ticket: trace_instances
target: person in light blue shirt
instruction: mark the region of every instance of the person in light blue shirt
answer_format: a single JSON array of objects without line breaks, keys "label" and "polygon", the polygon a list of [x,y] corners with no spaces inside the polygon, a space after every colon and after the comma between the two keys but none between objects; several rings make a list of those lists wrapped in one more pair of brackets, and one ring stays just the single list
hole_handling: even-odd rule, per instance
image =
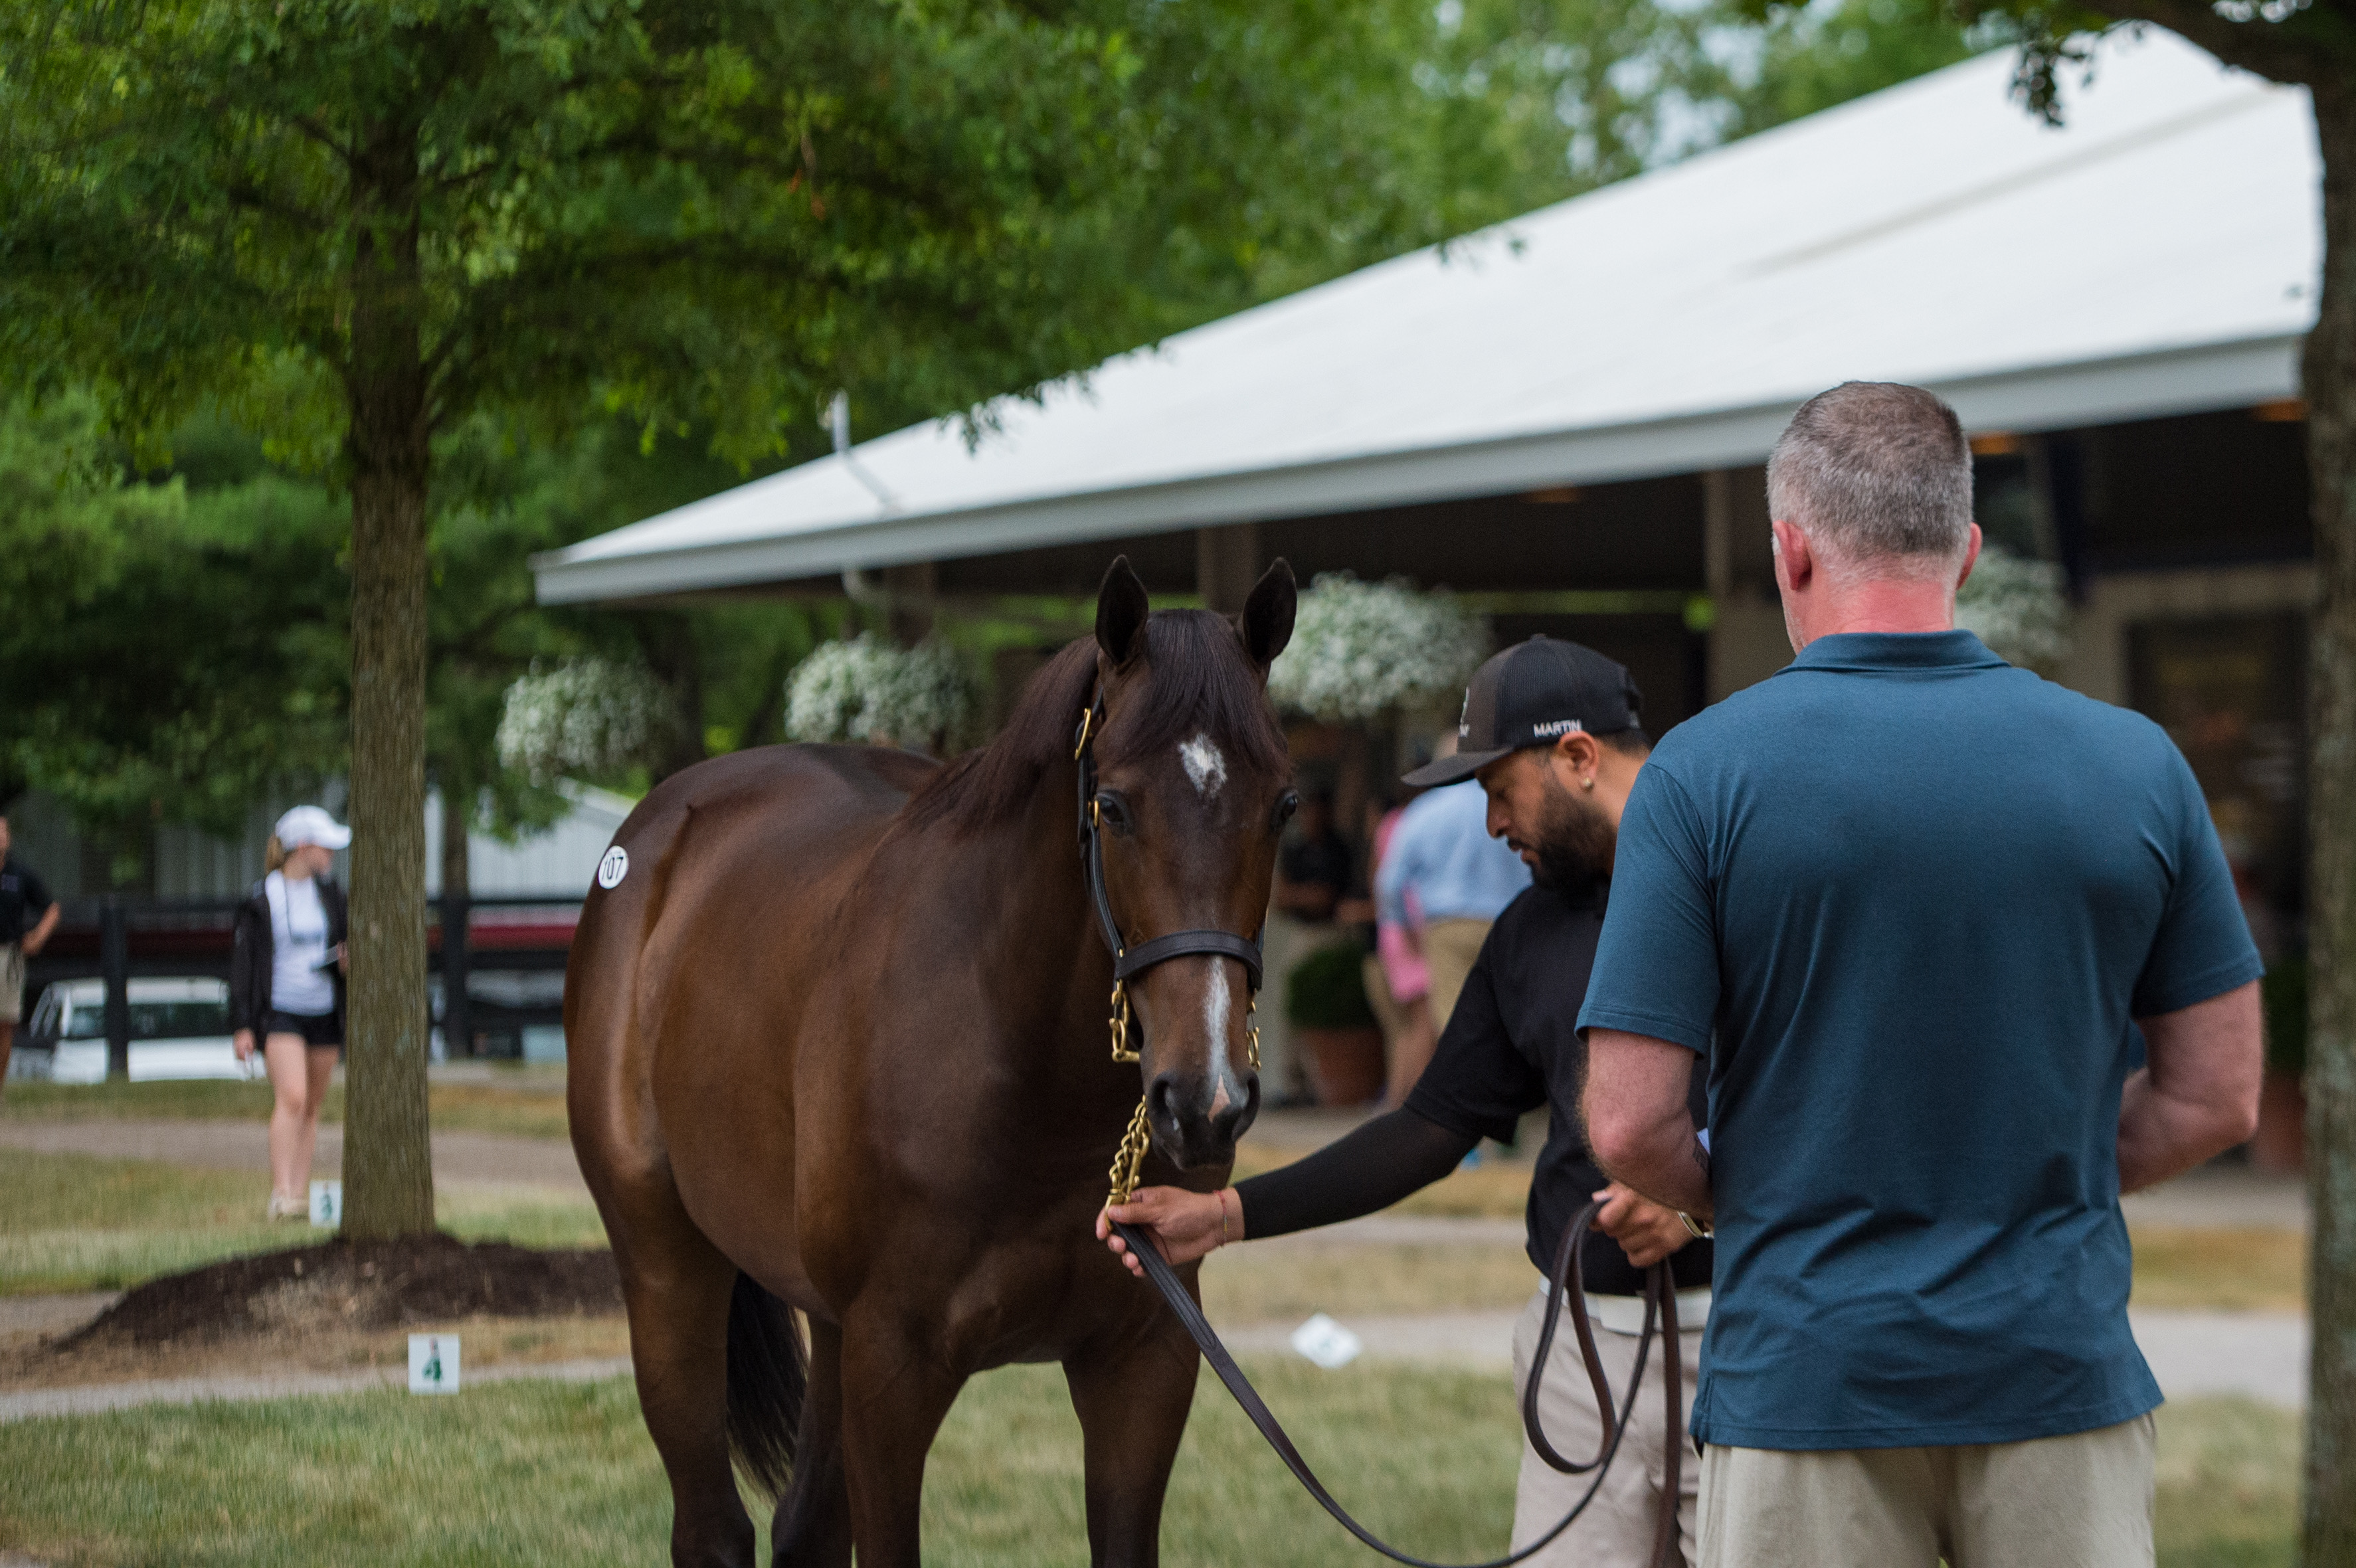
[{"label": "person in light blue shirt", "polygon": [[1515,848],[1487,833],[1487,798],[1478,782],[1468,780],[1424,794],[1408,805],[1393,832],[1376,882],[1379,917],[1414,931],[1430,972],[1430,1003],[1434,1029],[1443,1031],[1493,922],[1531,882],[1531,873]]},{"label": "person in light blue shirt", "polygon": [[[1796,659],[1784,671],[1693,718],[1661,741],[1623,809],[1610,904],[1579,1023],[1590,1047],[1584,1115],[1603,1170],[1715,1233],[1713,1299],[1692,1426],[1703,1443],[1700,1563],[1716,1568],[2149,1568],[2156,1388],[2126,1320],[2132,1257],[2118,1196],[2184,1170],[2251,1136],[2261,1075],[2257,956],[2197,781],[2157,724],[2013,668],[1954,623],[1954,593],[1976,557],[1969,452],[1953,411],[1920,389],[1850,382],[1804,405],[1770,459],[1769,495],[1778,581]],[[1700,1146],[1685,1096],[1696,1053],[1708,1060],[1708,1140]]]}]

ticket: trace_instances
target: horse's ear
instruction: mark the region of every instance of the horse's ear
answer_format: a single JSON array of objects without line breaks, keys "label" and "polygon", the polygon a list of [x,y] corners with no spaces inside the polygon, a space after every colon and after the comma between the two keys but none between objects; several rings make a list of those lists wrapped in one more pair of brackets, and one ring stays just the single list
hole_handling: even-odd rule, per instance
[{"label": "horse's ear", "polygon": [[1261,578],[1249,595],[1241,620],[1241,632],[1249,656],[1265,670],[1288,645],[1294,627],[1297,604],[1296,580],[1288,561],[1280,557]]},{"label": "horse's ear", "polygon": [[1125,664],[1133,654],[1142,651],[1141,634],[1151,609],[1147,591],[1124,555],[1115,558],[1100,586],[1095,635],[1100,647],[1115,667]]}]

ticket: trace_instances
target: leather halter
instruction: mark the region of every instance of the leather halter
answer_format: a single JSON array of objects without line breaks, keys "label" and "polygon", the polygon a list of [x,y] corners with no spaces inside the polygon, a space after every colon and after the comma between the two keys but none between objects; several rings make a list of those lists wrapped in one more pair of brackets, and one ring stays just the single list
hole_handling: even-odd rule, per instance
[{"label": "leather halter", "polygon": [[1099,685],[1074,735],[1077,793],[1077,829],[1090,897],[1101,935],[1114,959],[1117,1006],[1120,1006],[1126,982],[1149,968],[1176,957],[1199,955],[1236,959],[1245,966],[1252,993],[1261,987],[1264,967],[1260,940],[1214,929],[1184,930],[1155,937],[1129,948],[1112,912],[1104,875],[1094,741],[1104,714],[1104,695]]}]

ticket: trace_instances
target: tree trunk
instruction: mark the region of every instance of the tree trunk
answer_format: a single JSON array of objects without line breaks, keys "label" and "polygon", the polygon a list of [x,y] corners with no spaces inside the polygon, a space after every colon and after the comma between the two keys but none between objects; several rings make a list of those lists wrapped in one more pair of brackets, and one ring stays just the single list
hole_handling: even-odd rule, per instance
[{"label": "tree trunk", "polygon": [[2311,1274],[2312,1355],[2303,1531],[2307,1568],[2356,1568],[2356,90],[2323,89],[2313,95],[2322,155],[2325,260],[2318,321],[2305,347],[2304,367],[2319,591],[2311,635],[2310,872],[2308,896],[2311,997],[2308,1063],[2308,1179],[2313,1209]]},{"label": "tree trunk", "polygon": [[427,668],[427,502],[430,454],[418,236],[418,135],[414,125],[381,126],[357,161],[349,446],[353,511],[351,631],[353,709],[351,941],[344,1235],[381,1240],[433,1232],[434,1217],[426,1087],[429,1028],[424,897],[424,699]]}]

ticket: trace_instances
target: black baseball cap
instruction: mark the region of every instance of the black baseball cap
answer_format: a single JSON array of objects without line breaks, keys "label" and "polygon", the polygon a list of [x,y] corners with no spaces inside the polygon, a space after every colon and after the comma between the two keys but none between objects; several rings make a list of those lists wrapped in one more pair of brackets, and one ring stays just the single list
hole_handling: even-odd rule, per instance
[{"label": "black baseball cap", "polygon": [[1459,751],[1404,775],[1403,783],[1419,787],[1440,786],[1467,779],[1486,764],[1522,748],[1552,744],[1565,733],[1582,731],[1600,736],[1625,731],[1640,724],[1641,693],[1625,667],[1585,646],[1539,635],[1493,656],[1475,671],[1468,687],[1458,730]]}]

